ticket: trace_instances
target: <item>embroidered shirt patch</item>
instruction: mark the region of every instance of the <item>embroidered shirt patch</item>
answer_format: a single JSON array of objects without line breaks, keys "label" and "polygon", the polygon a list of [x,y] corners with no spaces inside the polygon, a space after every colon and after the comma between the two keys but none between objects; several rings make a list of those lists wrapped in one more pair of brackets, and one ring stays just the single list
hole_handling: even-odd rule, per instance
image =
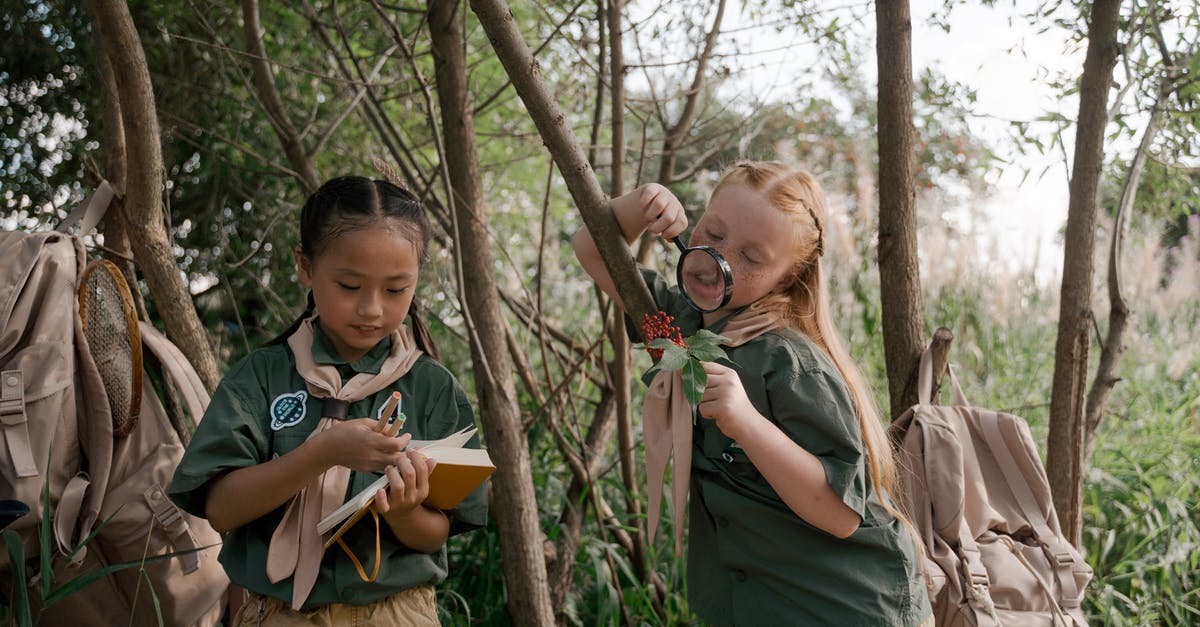
[{"label": "embroidered shirt patch", "polygon": [[302,421],[306,413],[306,403],[308,396],[307,391],[296,391],[298,392],[281,394],[272,401],[270,408],[271,422],[270,427],[274,432],[297,424]]}]

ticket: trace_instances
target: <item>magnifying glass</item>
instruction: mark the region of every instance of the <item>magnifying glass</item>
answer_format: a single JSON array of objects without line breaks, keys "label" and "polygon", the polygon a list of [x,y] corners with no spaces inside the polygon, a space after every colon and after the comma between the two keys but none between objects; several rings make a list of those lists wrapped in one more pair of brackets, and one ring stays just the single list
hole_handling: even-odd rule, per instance
[{"label": "magnifying glass", "polygon": [[672,240],[682,254],[676,267],[677,283],[684,298],[693,308],[702,313],[714,312],[728,304],[733,291],[733,278],[729,264],[717,250],[709,246],[687,247],[677,235]]}]

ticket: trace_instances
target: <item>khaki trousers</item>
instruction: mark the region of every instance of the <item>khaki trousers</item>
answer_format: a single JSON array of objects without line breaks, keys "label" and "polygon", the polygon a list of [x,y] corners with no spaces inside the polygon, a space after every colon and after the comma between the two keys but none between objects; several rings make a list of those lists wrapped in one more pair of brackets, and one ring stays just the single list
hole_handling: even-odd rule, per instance
[{"label": "khaki trousers", "polygon": [[424,585],[405,590],[365,606],[334,604],[307,611],[294,611],[287,602],[247,591],[247,599],[233,619],[232,627],[287,627],[310,626],[334,627],[384,626],[393,627],[425,627],[440,626],[433,585]]}]

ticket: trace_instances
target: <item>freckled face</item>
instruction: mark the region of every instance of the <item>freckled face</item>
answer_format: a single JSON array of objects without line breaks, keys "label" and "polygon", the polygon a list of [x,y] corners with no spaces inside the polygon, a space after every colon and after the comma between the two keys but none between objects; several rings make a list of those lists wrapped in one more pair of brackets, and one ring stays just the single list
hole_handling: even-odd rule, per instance
[{"label": "freckled face", "polygon": [[414,295],[419,273],[419,258],[416,245],[402,231],[385,223],[344,233],[331,242],[313,259],[307,259],[297,252],[297,268],[301,283],[312,290],[322,332],[329,338],[341,357],[349,361],[355,361],[367,353],[372,347],[399,327],[407,316]]},{"label": "freckled face", "polygon": [[689,242],[689,246],[711,246],[720,252],[730,265],[734,287],[730,302],[720,310],[704,315],[706,324],[716,321],[733,310],[751,303],[780,288],[795,264],[795,224],[789,216],[774,207],[761,194],[742,184],[730,184],[725,186],[712,198],[706,211],[698,222]]}]

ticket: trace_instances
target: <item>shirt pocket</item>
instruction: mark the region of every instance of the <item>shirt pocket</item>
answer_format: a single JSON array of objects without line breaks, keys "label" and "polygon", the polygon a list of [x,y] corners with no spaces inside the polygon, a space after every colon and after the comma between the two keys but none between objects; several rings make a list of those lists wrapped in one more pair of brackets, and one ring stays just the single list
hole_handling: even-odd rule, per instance
[{"label": "shirt pocket", "polygon": [[727,467],[729,473],[741,479],[756,482],[765,482],[761,474],[742,448],[734,442],[730,442],[720,453],[715,461]]},{"label": "shirt pocket", "polygon": [[298,433],[293,430],[285,429],[271,433],[271,451],[268,452],[270,459],[290,453],[304,443],[309,434]]}]

